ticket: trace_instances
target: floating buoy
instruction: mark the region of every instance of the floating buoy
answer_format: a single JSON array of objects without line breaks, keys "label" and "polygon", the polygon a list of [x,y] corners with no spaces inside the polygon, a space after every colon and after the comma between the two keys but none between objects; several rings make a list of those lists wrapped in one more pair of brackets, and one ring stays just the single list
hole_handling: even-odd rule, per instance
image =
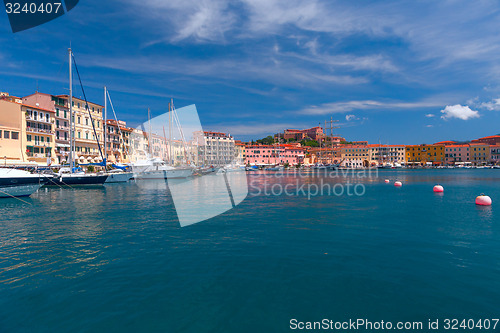
[{"label": "floating buoy", "polygon": [[479,195],[481,196],[477,196],[475,201],[476,205],[486,206],[490,206],[492,203],[492,201],[490,197],[483,194]]},{"label": "floating buoy", "polygon": [[402,182],[400,181],[396,181],[394,184],[394,186],[399,187],[403,186],[402,185]]},{"label": "floating buoy", "polygon": [[443,186],[439,185],[435,185],[433,188],[433,191],[437,193],[441,193],[445,191],[444,190]]},{"label": "floating buoy", "polygon": [[385,179],[385,183],[389,183],[391,181],[389,179]]}]

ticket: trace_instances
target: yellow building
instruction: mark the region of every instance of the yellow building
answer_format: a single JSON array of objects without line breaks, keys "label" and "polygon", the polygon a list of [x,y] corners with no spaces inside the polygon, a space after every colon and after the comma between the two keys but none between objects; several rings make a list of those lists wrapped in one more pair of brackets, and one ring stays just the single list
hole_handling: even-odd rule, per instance
[{"label": "yellow building", "polygon": [[[104,137],[103,106],[95,103],[88,102],[89,109],[87,109],[85,100],[79,98],[73,97],[72,102],[72,106],[74,114],[74,119],[75,131],[74,135],[75,141],[75,160],[80,163],[88,163],[101,162],[102,160],[97,142],[98,141],[103,154],[104,154],[104,148],[103,143]],[[65,100],[66,105],[68,105],[69,95],[59,95],[58,97]],[[97,138],[94,133],[94,129],[92,125],[92,120],[95,127]]]},{"label": "yellow building", "polygon": [[443,165],[445,162],[445,145],[429,145],[423,144],[421,145],[410,145],[406,146],[406,163],[411,166],[412,165],[426,165],[430,163],[433,165]]},{"label": "yellow building", "polygon": [[490,146],[489,144],[479,143],[471,143],[470,146],[470,160],[473,164],[477,165],[481,165],[489,163],[491,154],[490,151]]},{"label": "yellow building", "polygon": [[23,135],[25,132],[26,121],[21,110],[22,105],[19,103],[15,103],[8,100],[0,100],[0,165],[17,165],[24,164],[28,161],[25,151],[25,147],[26,139]]},{"label": "yellow building", "polygon": [[235,162],[238,164],[244,164],[244,162],[246,158],[246,148],[245,144],[238,140],[235,140]]}]

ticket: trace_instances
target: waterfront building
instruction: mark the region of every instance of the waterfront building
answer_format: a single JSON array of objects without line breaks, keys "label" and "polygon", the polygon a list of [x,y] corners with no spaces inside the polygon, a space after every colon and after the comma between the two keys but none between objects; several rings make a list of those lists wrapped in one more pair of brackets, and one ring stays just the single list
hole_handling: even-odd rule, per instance
[{"label": "waterfront building", "polygon": [[118,120],[107,120],[105,134],[106,132],[106,150],[108,161],[114,163],[126,163],[130,162],[129,157],[131,139],[130,138],[133,128],[126,127],[126,122]]},{"label": "waterfront building", "polygon": [[[235,160],[235,143],[234,138],[230,135],[225,133],[209,131],[203,131],[204,141],[204,145],[200,144],[199,149],[199,155],[203,157],[203,164],[208,165],[216,165],[221,166],[233,163]],[[194,139],[196,142],[196,133]],[[201,133],[197,134],[200,135]]]},{"label": "waterfront building", "polygon": [[498,145],[491,145],[490,148],[490,160],[492,164],[499,165],[500,163],[500,144]]},{"label": "waterfront building", "polygon": [[239,140],[235,140],[235,162],[238,164],[244,164],[246,159],[246,145],[242,142]]},{"label": "waterfront building", "polygon": [[246,159],[244,163],[254,165],[275,165],[288,163],[290,165],[296,165],[303,162],[304,156],[304,149],[299,147],[286,144],[278,144],[276,145],[248,145],[246,148]]},{"label": "waterfront building", "polygon": [[445,158],[446,164],[454,165],[455,164],[466,164],[470,163],[470,148],[469,144],[445,144]]},{"label": "waterfront building", "polygon": [[373,144],[369,146],[369,159],[370,165],[375,165],[382,166],[388,164],[388,163],[393,164],[397,163],[401,164],[405,164],[406,154],[406,149],[404,145],[379,145]]},{"label": "waterfront building", "polygon": [[332,147],[325,146],[327,147],[304,147],[307,151],[307,156],[303,163],[310,164],[322,163],[325,164],[335,164],[340,162],[341,158],[340,148],[336,147],[337,146]]},{"label": "waterfront building", "polygon": [[407,145],[405,151],[406,149],[406,164],[410,165],[443,165],[445,162],[445,146],[440,144],[439,145],[433,144],[431,145],[423,144],[421,145]]},{"label": "waterfront building", "polygon": [[24,115],[26,124],[25,129],[26,138],[25,145],[25,149],[28,161],[35,162],[40,165],[45,165],[58,164],[59,162],[55,153],[55,111],[31,105],[21,104],[21,111]]},{"label": "waterfront building", "polygon": [[66,101],[62,98],[53,95],[37,92],[22,98],[22,103],[29,105],[33,105],[44,109],[53,111],[55,114],[55,127],[54,131],[55,135],[55,154],[57,159],[56,163],[61,164],[68,163],[70,144],[70,128],[69,124],[70,120],[69,115],[69,110]]},{"label": "waterfront building", "polygon": [[471,143],[470,146],[470,154],[471,162],[476,165],[482,165],[487,164],[490,160],[490,146],[489,144],[479,143]]},{"label": "waterfront building", "polygon": [[20,165],[28,162],[25,149],[26,138],[25,136],[26,130],[26,121],[21,110],[21,103],[12,102],[10,99],[0,99],[0,165]]},{"label": "waterfront building", "polygon": [[[99,145],[104,153],[103,144],[104,137],[103,106],[89,101],[87,110],[85,101],[79,98],[73,97],[73,105],[72,106],[74,114],[74,120],[75,131],[74,135],[75,141],[75,160],[80,163],[92,163],[101,162],[102,158],[99,151]],[[58,97],[64,100],[65,105],[68,105],[69,95],[58,95]],[[97,136],[95,135],[93,125],[94,125]]]},{"label": "waterfront building", "polygon": [[340,153],[342,161],[340,165],[343,167],[353,168],[357,168],[370,167],[371,163],[370,162],[370,147],[367,145],[355,145],[345,144],[340,147]]}]

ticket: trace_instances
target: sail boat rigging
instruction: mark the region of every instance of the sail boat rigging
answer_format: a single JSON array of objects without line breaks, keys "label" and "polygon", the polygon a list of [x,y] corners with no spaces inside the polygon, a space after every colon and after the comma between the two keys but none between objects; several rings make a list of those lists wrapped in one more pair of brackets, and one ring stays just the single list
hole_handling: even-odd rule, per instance
[{"label": "sail boat rigging", "polygon": [[70,150],[69,154],[70,168],[61,168],[59,172],[59,176],[52,181],[51,185],[59,186],[64,185],[102,185],[108,177],[108,174],[85,173],[82,171],[75,168],[75,155],[74,157],[76,141],[74,133],[75,133],[75,119],[73,105],[73,94],[72,61],[75,61],[75,67],[83,94],[85,99],[86,108],[89,113],[94,133],[103,162],[99,163],[95,163],[92,165],[100,165],[106,167],[106,161],[102,153],[95,126],[86,97],[73,53],[71,48],[68,49],[69,65],[69,89],[70,93],[68,98],[70,114]]}]

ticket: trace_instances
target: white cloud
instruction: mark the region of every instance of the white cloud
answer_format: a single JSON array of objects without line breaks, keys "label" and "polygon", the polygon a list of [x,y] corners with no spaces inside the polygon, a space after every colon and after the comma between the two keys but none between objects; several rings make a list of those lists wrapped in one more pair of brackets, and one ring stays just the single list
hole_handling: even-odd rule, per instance
[{"label": "white cloud", "polygon": [[426,114],[425,117],[431,118],[436,116],[433,114]]},{"label": "white cloud", "polygon": [[449,119],[456,118],[464,120],[466,120],[479,117],[479,112],[477,111],[472,110],[467,106],[463,106],[459,104],[455,105],[449,105],[444,108],[446,109],[441,110],[442,115],[441,118],[446,120]]},{"label": "white cloud", "polygon": [[432,125],[426,125],[427,128],[431,128],[435,126]]},{"label": "white cloud", "polygon": [[345,118],[347,121],[356,120],[358,119],[355,115],[351,114],[349,114],[345,116]]},{"label": "white cloud", "polygon": [[500,111],[500,98],[496,99],[494,99],[490,102],[484,102],[480,104],[480,107],[486,108],[487,110],[494,111]]}]

